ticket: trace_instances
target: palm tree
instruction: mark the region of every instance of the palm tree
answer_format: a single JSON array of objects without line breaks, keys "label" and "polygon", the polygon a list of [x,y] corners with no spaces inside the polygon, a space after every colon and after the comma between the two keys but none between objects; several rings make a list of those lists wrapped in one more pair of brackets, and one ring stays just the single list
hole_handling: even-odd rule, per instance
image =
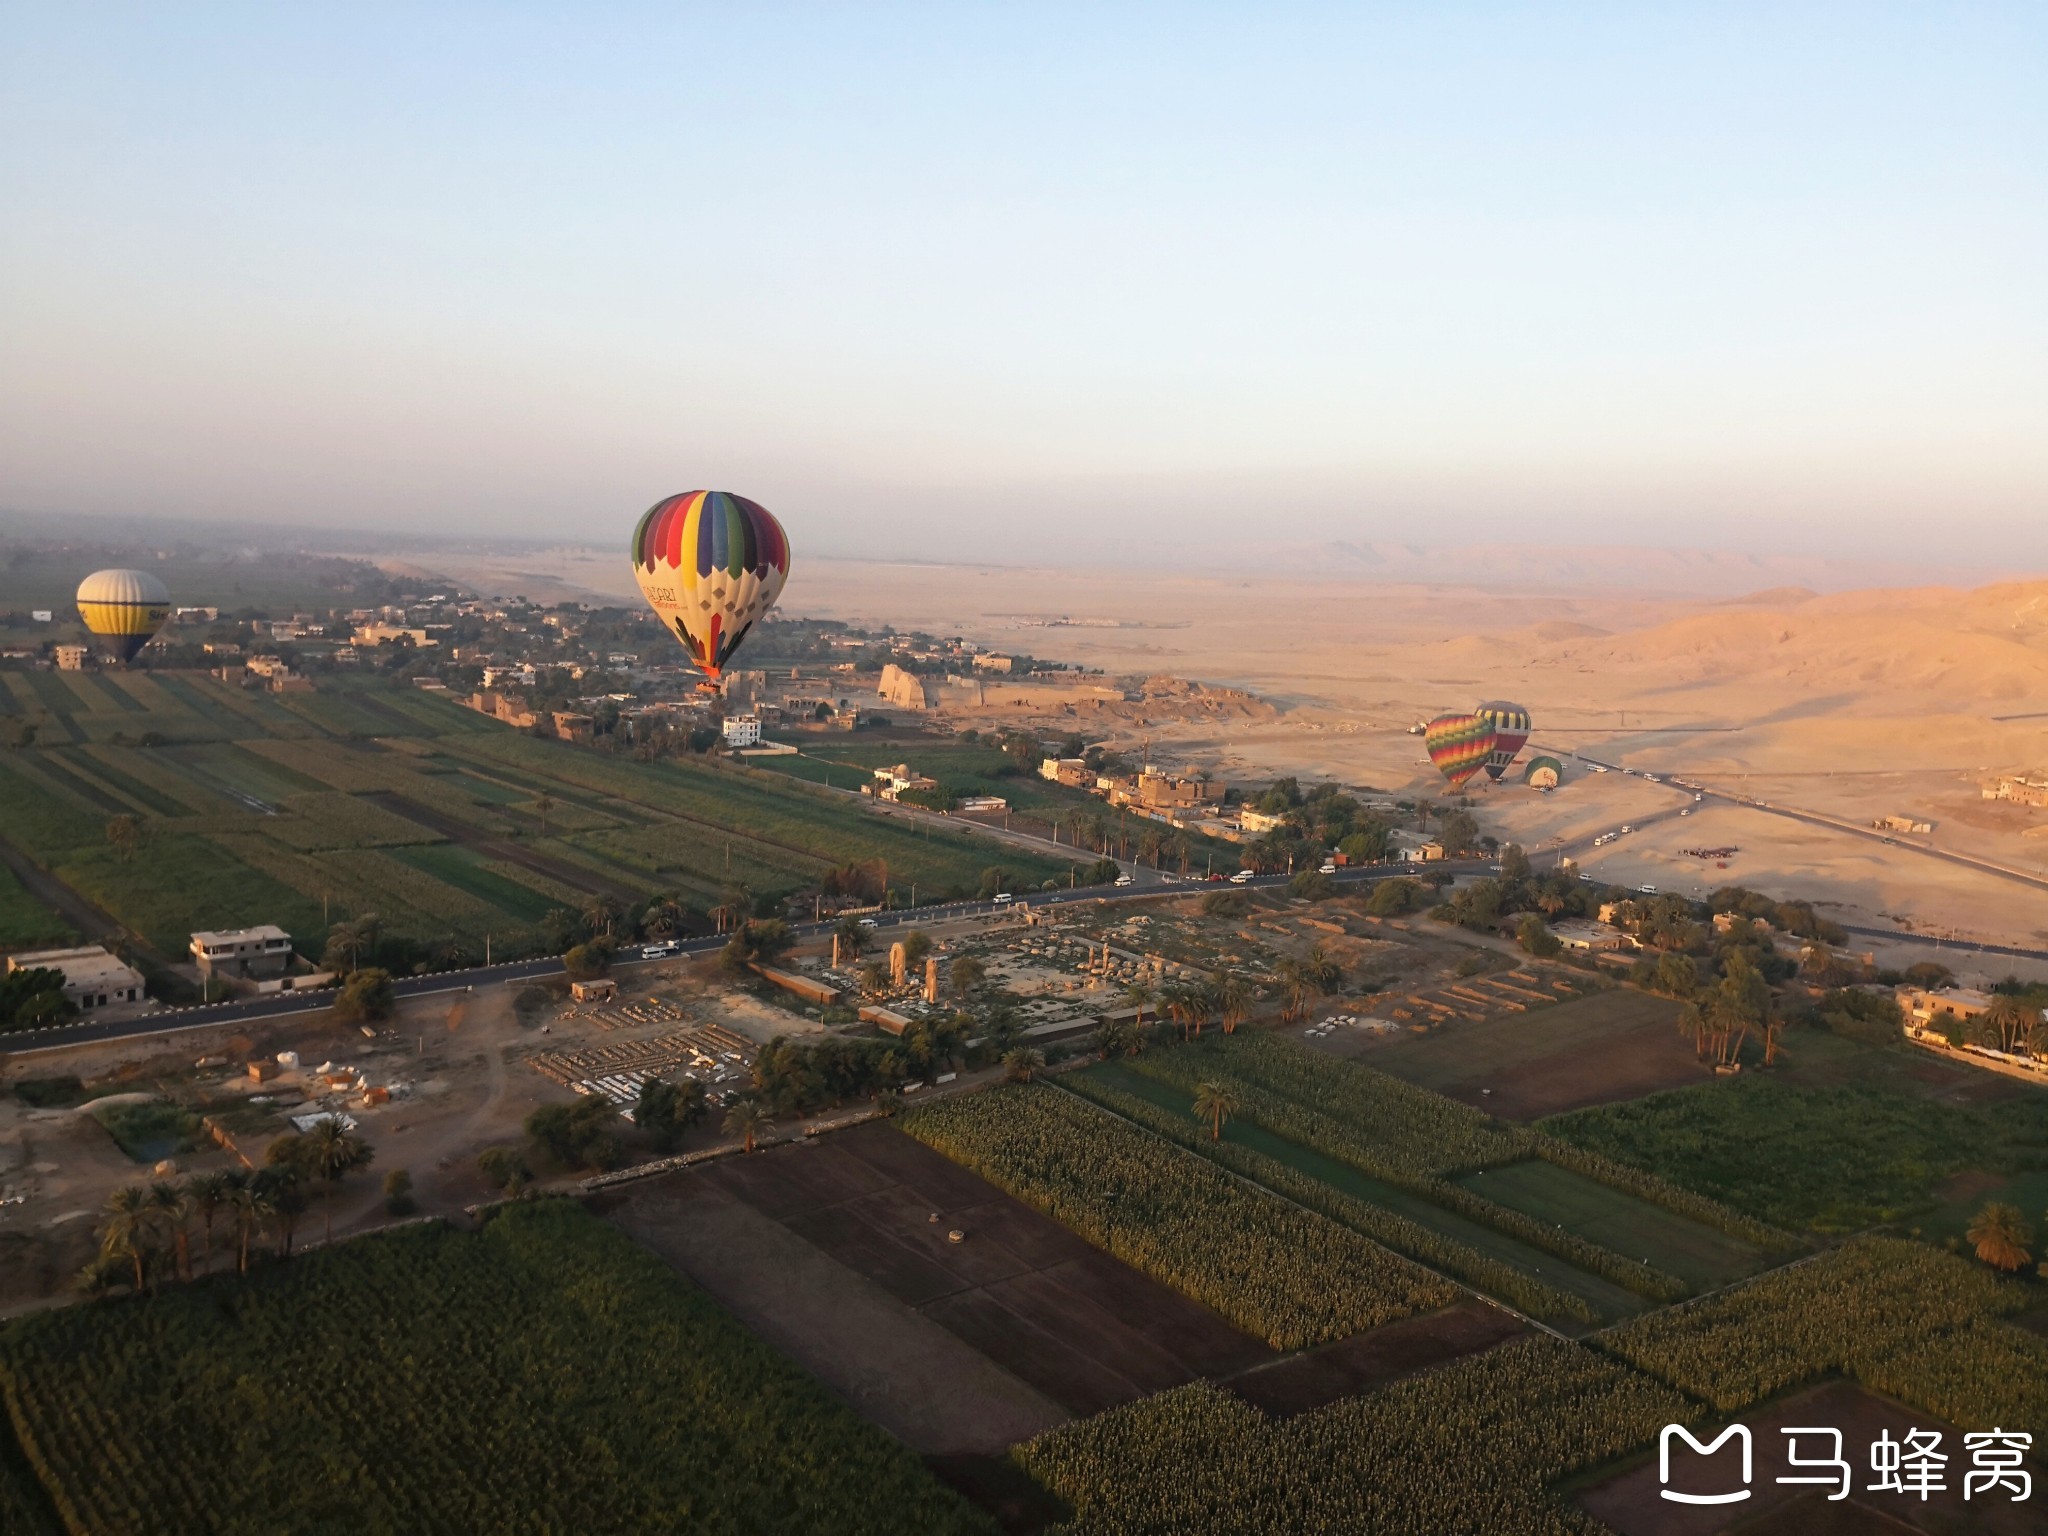
[{"label": "palm tree", "polygon": [[861,966],[858,975],[860,991],[864,995],[874,997],[884,995],[891,986],[890,968],[879,962],[868,962]]},{"label": "palm tree", "polygon": [[1134,1023],[1138,1027],[1142,1027],[1146,1008],[1154,1002],[1156,994],[1151,986],[1140,979],[1127,985],[1122,995],[1122,1000],[1136,1009]]},{"label": "palm tree", "polygon": [[728,1110],[724,1118],[723,1127],[728,1134],[737,1134],[742,1138],[744,1152],[749,1153],[755,1151],[758,1136],[772,1121],[759,1100],[749,1097],[737,1100]]},{"label": "palm tree", "polygon": [[1976,1021],[1983,1042],[1993,1048],[2008,1053],[2018,1053],[2027,1045],[2032,1034],[2041,1022],[2040,1014],[2013,997],[2000,994]]},{"label": "palm tree", "polygon": [[1025,1047],[1012,1050],[1003,1057],[1006,1078],[1012,1082],[1029,1083],[1045,1064],[1044,1053],[1034,1048]]},{"label": "palm tree", "polygon": [[152,1183],[148,1191],[150,1215],[159,1229],[170,1237],[173,1246],[176,1270],[179,1278],[189,1280],[190,1276],[188,1219],[190,1212],[190,1204],[183,1189],[171,1182],[159,1180]]},{"label": "palm tree", "polygon": [[593,897],[585,904],[582,915],[588,933],[594,938],[600,934],[611,937],[614,923],[619,913],[619,904],[609,896],[599,895]]},{"label": "palm tree", "polygon": [[267,1183],[249,1175],[237,1175],[233,1195],[233,1210],[236,1228],[238,1252],[238,1273],[246,1274],[249,1266],[250,1237],[275,1210],[271,1187]]},{"label": "palm tree", "polygon": [[534,798],[533,807],[540,818],[543,837],[548,836],[548,819],[551,813],[556,807],[556,802],[549,792],[542,791]]},{"label": "palm tree", "polygon": [[1210,1125],[1212,1140],[1220,1140],[1222,1128],[1230,1115],[1239,1108],[1238,1100],[1227,1086],[1213,1082],[1203,1082],[1198,1086],[1191,1107],[1196,1118],[1206,1120]]},{"label": "palm tree", "polygon": [[986,980],[986,965],[974,956],[962,956],[949,962],[948,969],[948,987],[955,998],[965,999]]},{"label": "palm tree", "polygon": [[834,933],[841,955],[846,958],[857,959],[864,953],[870,941],[870,930],[863,926],[858,918],[850,914],[842,918],[835,926]]},{"label": "palm tree", "polygon": [[1141,1036],[1134,1026],[1124,1020],[1111,1020],[1102,1027],[1099,1037],[1099,1047],[1104,1060],[1134,1053],[1139,1047]]},{"label": "palm tree", "polygon": [[650,903],[643,915],[642,923],[644,932],[657,938],[667,938],[681,929],[684,919],[683,909],[674,894],[663,894]]},{"label": "palm tree", "polygon": [[2010,1272],[2020,1270],[2032,1261],[2028,1247],[2032,1234],[2017,1208],[2003,1202],[1992,1202],[1984,1206],[1971,1221],[1966,1234],[1980,1260],[1998,1269]]},{"label": "palm tree", "polygon": [[1238,1026],[1244,1022],[1249,1013],[1253,995],[1251,986],[1243,977],[1230,970],[1219,970],[1212,974],[1210,983],[1225,1035],[1233,1034]]},{"label": "palm tree", "polygon": [[144,1289],[145,1259],[150,1248],[151,1212],[149,1195],[141,1186],[131,1185],[117,1189],[109,1198],[107,1206],[108,1220],[102,1235],[102,1256],[133,1261],[135,1290],[138,1294]]},{"label": "palm tree", "polygon": [[204,1269],[211,1273],[211,1241],[215,1221],[219,1213],[233,1204],[235,1188],[234,1177],[225,1170],[196,1174],[187,1180],[186,1191],[192,1208],[199,1217],[202,1225]]},{"label": "palm tree", "polygon": [[309,1135],[308,1162],[310,1167],[328,1186],[328,1197],[324,1208],[326,1241],[331,1242],[334,1201],[340,1180],[348,1174],[367,1166],[373,1160],[374,1150],[366,1141],[350,1132],[337,1116],[330,1115],[316,1124]]}]

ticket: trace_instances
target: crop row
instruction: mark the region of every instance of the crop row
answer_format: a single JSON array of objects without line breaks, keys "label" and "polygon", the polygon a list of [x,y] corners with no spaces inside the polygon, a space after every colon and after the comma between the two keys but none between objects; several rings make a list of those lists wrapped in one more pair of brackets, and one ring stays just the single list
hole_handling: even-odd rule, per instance
[{"label": "crop row", "polygon": [[394,846],[443,841],[439,835],[370,801],[340,792],[320,792],[289,798],[282,808],[286,814],[264,820],[264,833],[301,851]]},{"label": "crop row", "polygon": [[1894,1238],[1864,1237],[1718,1294],[1622,1324],[1601,1336],[1606,1347],[1650,1373],[1724,1411],[1738,1410],[1788,1386],[1832,1371],[1856,1372],[1933,1341],[1940,1334],[2026,1305],[2025,1291],[1979,1267],[1920,1243]]},{"label": "crop row", "polygon": [[1598,1318],[1585,1301],[1400,1214],[1350,1195],[1239,1142],[1212,1139],[1192,1121],[1086,1074],[1066,1078],[1066,1086],[1118,1114],[1242,1176],[1336,1220],[1387,1247],[1451,1275],[1526,1312],[1545,1318],[1592,1323]]},{"label": "crop row", "polygon": [[1539,1131],[1496,1121],[1474,1108],[1359,1064],[1334,1062],[1270,1031],[1242,1031],[1199,1043],[1186,1068],[1170,1068],[1182,1078],[1220,1070],[1325,1115],[1344,1130],[1353,1149],[1385,1168],[1403,1167],[1452,1181],[1462,1174],[1534,1156],[1771,1251],[1797,1246],[1793,1238],[1717,1201]]},{"label": "crop row", "polygon": [[2026,1428],[2038,1433],[2048,1424],[2048,1339],[2007,1322],[1981,1317],[1962,1327],[1885,1356],[1859,1361],[1855,1373],[1869,1387],[1916,1404],[1965,1429]]},{"label": "crop row", "polygon": [[1454,1299],[1453,1288],[1339,1223],[1241,1183],[1202,1157],[1172,1145],[1048,1085],[1028,1085],[957,1097],[921,1109],[900,1122],[907,1132],[1136,1268],[1202,1303],[1279,1349],[1296,1349],[1339,1338]]},{"label": "crop row", "polygon": [[[1472,1190],[1416,1166],[1428,1148],[1387,1139],[1388,1125],[1342,1119],[1274,1092],[1233,1074],[1231,1053],[1206,1061],[1190,1051],[1153,1052],[1133,1064],[1137,1070],[1192,1091],[1206,1078],[1229,1083],[1239,1102],[1239,1113],[1279,1136],[1350,1165],[1378,1179],[1653,1300],[1671,1302],[1689,1293],[1685,1282],[1641,1260],[1624,1256],[1551,1223],[1495,1202]],[[1424,1092],[1401,1084],[1407,1095]],[[1511,1138],[1500,1136],[1500,1145],[1513,1146]]]},{"label": "crop row", "polygon": [[109,1535],[306,1530],[467,1531],[972,1532],[986,1527],[908,1453],[742,1329],[712,1302],[599,1220],[565,1201],[506,1210],[474,1235],[433,1224],[345,1243],[241,1279],[224,1276],[150,1299],[41,1313],[0,1330],[0,1379],[22,1448],[70,1528]]},{"label": "crop row", "polygon": [[1691,1421],[1699,1411],[1667,1388],[1582,1346],[1532,1337],[1285,1421],[1275,1422],[1208,1383],[1186,1387],[1050,1431],[1012,1454],[1075,1509],[1069,1536],[1165,1536],[1194,1531],[1229,1531],[1235,1536],[1324,1536],[1363,1531],[1392,1536],[1583,1536],[1598,1528],[1549,1494],[1549,1483],[1650,1441],[1665,1422]]}]

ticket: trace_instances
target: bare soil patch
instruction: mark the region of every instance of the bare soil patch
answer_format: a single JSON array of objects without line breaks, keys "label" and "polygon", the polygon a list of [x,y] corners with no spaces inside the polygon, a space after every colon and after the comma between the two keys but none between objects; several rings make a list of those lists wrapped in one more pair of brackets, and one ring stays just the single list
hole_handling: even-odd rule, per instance
[{"label": "bare soil patch", "polygon": [[1505,1118],[1528,1121],[1570,1109],[1623,1100],[1706,1080],[1691,1045],[1677,1030],[1678,1004],[1631,990],[1614,990],[1565,1001],[1554,1006],[1477,1021],[1448,1023],[1427,1033],[1366,1045],[1357,1058],[1369,1065]]},{"label": "bare soil patch", "polygon": [[[1971,1465],[1959,1429],[1845,1382],[1834,1382],[1744,1416],[1753,1436],[1754,1462],[1749,1499],[1721,1506],[1684,1506],[1660,1497],[1658,1458],[1654,1449],[1629,1467],[1577,1492],[1578,1505],[1621,1536],[1794,1536],[1904,1532],[2017,1536],[2043,1529],[2038,1501],[2011,1502],[2010,1491],[1963,1498],[1963,1474]],[[1946,1490],[1928,1497],[1867,1491],[1873,1482],[1869,1447],[1884,1431],[1899,1443],[1913,1429],[1940,1431]],[[1812,1469],[1793,1469],[1786,1456],[1792,1441],[1780,1431],[1787,1425],[1835,1427],[1843,1432],[1843,1457],[1852,1467],[1852,1492],[1847,1500],[1828,1502],[1829,1487],[1779,1485],[1778,1476],[1815,1475]],[[1738,1450],[1732,1441],[1712,1457],[1702,1457],[1681,1446],[1674,1449],[1671,1488],[1685,1493],[1725,1493],[1742,1487]],[[1799,1454],[1808,1459],[1829,1455],[1826,1437],[1801,1436]]]},{"label": "bare soil patch", "polygon": [[931,1454],[992,1453],[1067,1416],[1091,1413],[1201,1377],[1226,1377],[1276,1358],[1273,1352],[1201,1306],[1155,1283],[889,1126],[873,1124],[627,1186],[600,1205],[613,1220],[711,1290],[749,1324],[912,1445]]},{"label": "bare soil patch", "polygon": [[1466,1355],[1482,1352],[1527,1330],[1522,1320],[1503,1309],[1475,1298],[1437,1312],[1405,1319],[1241,1374],[1225,1384],[1232,1393],[1275,1418],[1287,1418]]}]

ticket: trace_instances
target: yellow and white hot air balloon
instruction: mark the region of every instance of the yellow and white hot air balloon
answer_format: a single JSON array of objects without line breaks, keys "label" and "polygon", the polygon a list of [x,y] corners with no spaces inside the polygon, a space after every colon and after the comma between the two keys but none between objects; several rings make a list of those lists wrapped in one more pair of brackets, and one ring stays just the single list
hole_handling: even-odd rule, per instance
[{"label": "yellow and white hot air balloon", "polygon": [[77,608],[87,629],[120,661],[130,661],[162,627],[170,615],[170,596],[162,581],[148,572],[120,568],[96,571],[82,580],[76,595]]}]

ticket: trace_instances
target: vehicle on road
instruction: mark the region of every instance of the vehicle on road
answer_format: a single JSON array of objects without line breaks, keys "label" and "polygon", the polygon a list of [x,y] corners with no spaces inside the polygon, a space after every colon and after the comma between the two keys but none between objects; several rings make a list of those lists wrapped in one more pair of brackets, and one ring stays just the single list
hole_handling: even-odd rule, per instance
[{"label": "vehicle on road", "polygon": [[1113,884],[1118,887],[1126,887],[1135,884],[1135,877],[1127,872],[1118,874]]},{"label": "vehicle on road", "polygon": [[677,940],[651,942],[640,947],[639,954],[640,959],[653,959],[680,955],[682,948],[681,942]]},{"label": "vehicle on road", "polygon": [[1231,883],[1242,884],[1248,882],[1256,877],[1255,872],[1251,870],[1241,870],[1229,877]]},{"label": "vehicle on road", "polygon": [[1337,871],[1336,863],[1327,861],[1318,867],[1318,873],[1325,875],[1334,875]]},{"label": "vehicle on road", "polygon": [[1657,887],[1650,884],[1643,884],[1636,887],[1638,894],[1653,895],[1657,894]]},{"label": "vehicle on road", "polygon": [[872,931],[877,930],[879,925],[875,919],[871,917],[863,917],[859,919],[859,926],[866,930]]},{"label": "vehicle on road", "polygon": [[1680,809],[1679,814],[1681,817],[1690,816],[1690,807]]},{"label": "vehicle on road", "polygon": [[1635,832],[1635,827],[1631,824],[1624,824],[1620,830],[1620,834],[1629,834]]},{"label": "vehicle on road", "polygon": [[999,892],[993,898],[995,905],[1004,905],[1012,903],[1014,899],[1013,894],[1008,892]]}]

